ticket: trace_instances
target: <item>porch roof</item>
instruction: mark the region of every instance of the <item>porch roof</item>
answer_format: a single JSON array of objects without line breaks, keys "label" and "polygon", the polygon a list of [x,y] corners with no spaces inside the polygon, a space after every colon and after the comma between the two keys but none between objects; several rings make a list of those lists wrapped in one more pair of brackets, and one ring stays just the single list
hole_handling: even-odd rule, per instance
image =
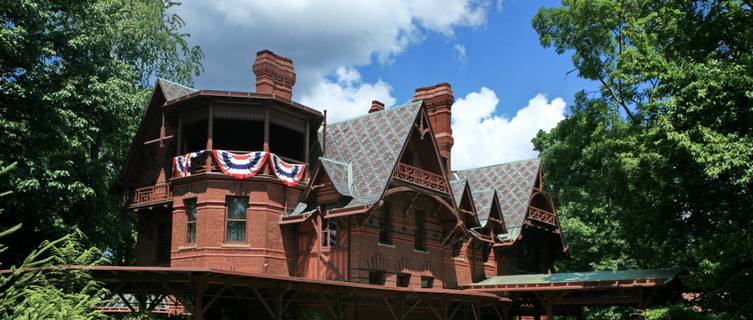
[{"label": "porch roof", "polygon": [[676,269],[637,269],[633,270],[580,272],[544,274],[530,274],[499,276],[491,277],[483,281],[465,286],[468,289],[504,289],[495,291],[518,291],[570,289],[597,289],[621,287],[640,287],[663,286],[676,278],[680,272]]}]

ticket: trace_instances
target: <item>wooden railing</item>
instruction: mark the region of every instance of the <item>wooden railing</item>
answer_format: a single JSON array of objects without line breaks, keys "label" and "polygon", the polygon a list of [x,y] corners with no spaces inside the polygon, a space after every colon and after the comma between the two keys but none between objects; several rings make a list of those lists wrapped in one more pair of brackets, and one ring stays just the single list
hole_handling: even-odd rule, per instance
[{"label": "wooden railing", "polygon": [[168,183],[157,184],[157,185],[139,188],[134,190],[131,195],[131,199],[129,199],[129,207],[138,207],[172,201],[172,194],[170,186]]},{"label": "wooden railing", "polygon": [[398,163],[397,169],[393,175],[394,178],[404,181],[426,188],[444,193],[449,193],[449,186],[447,185],[445,177],[404,163]]},{"label": "wooden railing", "polygon": [[537,208],[529,206],[528,211],[528,218],[532,220],[538,221],[543,223],[551,225],[556,226],[556,216],[554,213],[550,212]]},{"label": "wooden railing", "polygon": [[[207,172],[206,161],[209,156],[211,163],[211,170],[208,172],[215,172],[219,173],[223,172],[219,169],[215,160],[212,156],[211,152],[205,152],[202,156],[191,158],[191,167],[190,174],[195,174]],[[296,160],[278,155],[279,158],[288,163],[295,164],[303,164],[303,161]],[[271,174],[270,160],[269,159],[265,165],[266,167],[258,174]],[[305,183],[309,180],[311,172],[311,167],[307,166],[302,183]],[[240,154],[253,152],[254,151],[224,150],[226,151]],[[176,172],[172,172],[172,177],[177,178]]]}]

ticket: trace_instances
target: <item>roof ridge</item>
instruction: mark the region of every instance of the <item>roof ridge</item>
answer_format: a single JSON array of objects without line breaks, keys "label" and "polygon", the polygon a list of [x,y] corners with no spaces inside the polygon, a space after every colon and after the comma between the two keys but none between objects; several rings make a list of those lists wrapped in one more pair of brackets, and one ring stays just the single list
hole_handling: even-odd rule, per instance
[{"label": "roof ridge", "polygon": [[369,116],[382,114],[385,112],[391,112],[396,111],[400,109],[412,106],[418,102],[420,102],[423,100],[417,100],[397,106],[392,107],[376,112],[368,113],[364,114],[351,118],[328,123],[328,125],[338,125],[365,118],[369,117]]},{"label": "roof ridge", "polygon": [[160,77],[158,78],[158,82],[161,81],[166,82],[169,84],[182,87],[183,88],[196,92],[200,91],[199,90],[182,84],[166,79]]},{"label": "roof ridge", "polygon": [[335,163],[340,165],[347,166],[351,165],[351,162],[347,162],[341,161],[326,157],[320,156],[319,159]]},{"label": "roof ridge", "polygon": [[515,160],[499,163],[483,166],[472,168],[465,169],[461,170],[455,170],[451,172],[453,173],[464,172],[494,167],[498,166],[511,164],[528,161],[535,160],[539,161],[540,163],[541,158],[539,157],[536,157],[532,158]]}]

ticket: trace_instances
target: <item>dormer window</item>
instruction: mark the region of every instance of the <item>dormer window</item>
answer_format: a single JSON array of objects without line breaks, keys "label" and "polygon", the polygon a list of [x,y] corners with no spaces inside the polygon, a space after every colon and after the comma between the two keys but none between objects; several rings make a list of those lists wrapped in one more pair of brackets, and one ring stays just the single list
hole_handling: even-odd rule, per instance
[{"label": "dormer window", "polygon": [[321,228],[321,241],[320,241],[322,249],[329,249],[337,247],[337,223],[332,219],[329,219],[322,221]]}]

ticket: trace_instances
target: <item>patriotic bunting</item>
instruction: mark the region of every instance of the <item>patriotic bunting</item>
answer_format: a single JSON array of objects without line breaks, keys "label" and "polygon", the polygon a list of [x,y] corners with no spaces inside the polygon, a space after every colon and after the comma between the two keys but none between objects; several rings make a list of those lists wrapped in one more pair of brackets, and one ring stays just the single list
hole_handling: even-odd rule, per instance
[{"label": "patriotic bunting", "polygon": [[296,185],[298,183],[303,179],[306,165],[302,164],[290,164],[285,162],[276,155],[271,153],[272,168],[274,173],[285,185],[290,186]]},{"label": "patriotic bunting", "polygon": [[237,179],[242,179],[254,176],[258,173],[263,166],[267,158],[267,152],[254,152],[243,154],[236,154],[221,150],[212,151],[215,161],[222,172]]},{"label": "patriotic bunting", "polygon": [[201,157],[205,151],[200,151],[194,152],[179,156],[174,157],[173,162],[174,172],[177,177],[185,177],[191,175],[191,159],[197,157]]}]

